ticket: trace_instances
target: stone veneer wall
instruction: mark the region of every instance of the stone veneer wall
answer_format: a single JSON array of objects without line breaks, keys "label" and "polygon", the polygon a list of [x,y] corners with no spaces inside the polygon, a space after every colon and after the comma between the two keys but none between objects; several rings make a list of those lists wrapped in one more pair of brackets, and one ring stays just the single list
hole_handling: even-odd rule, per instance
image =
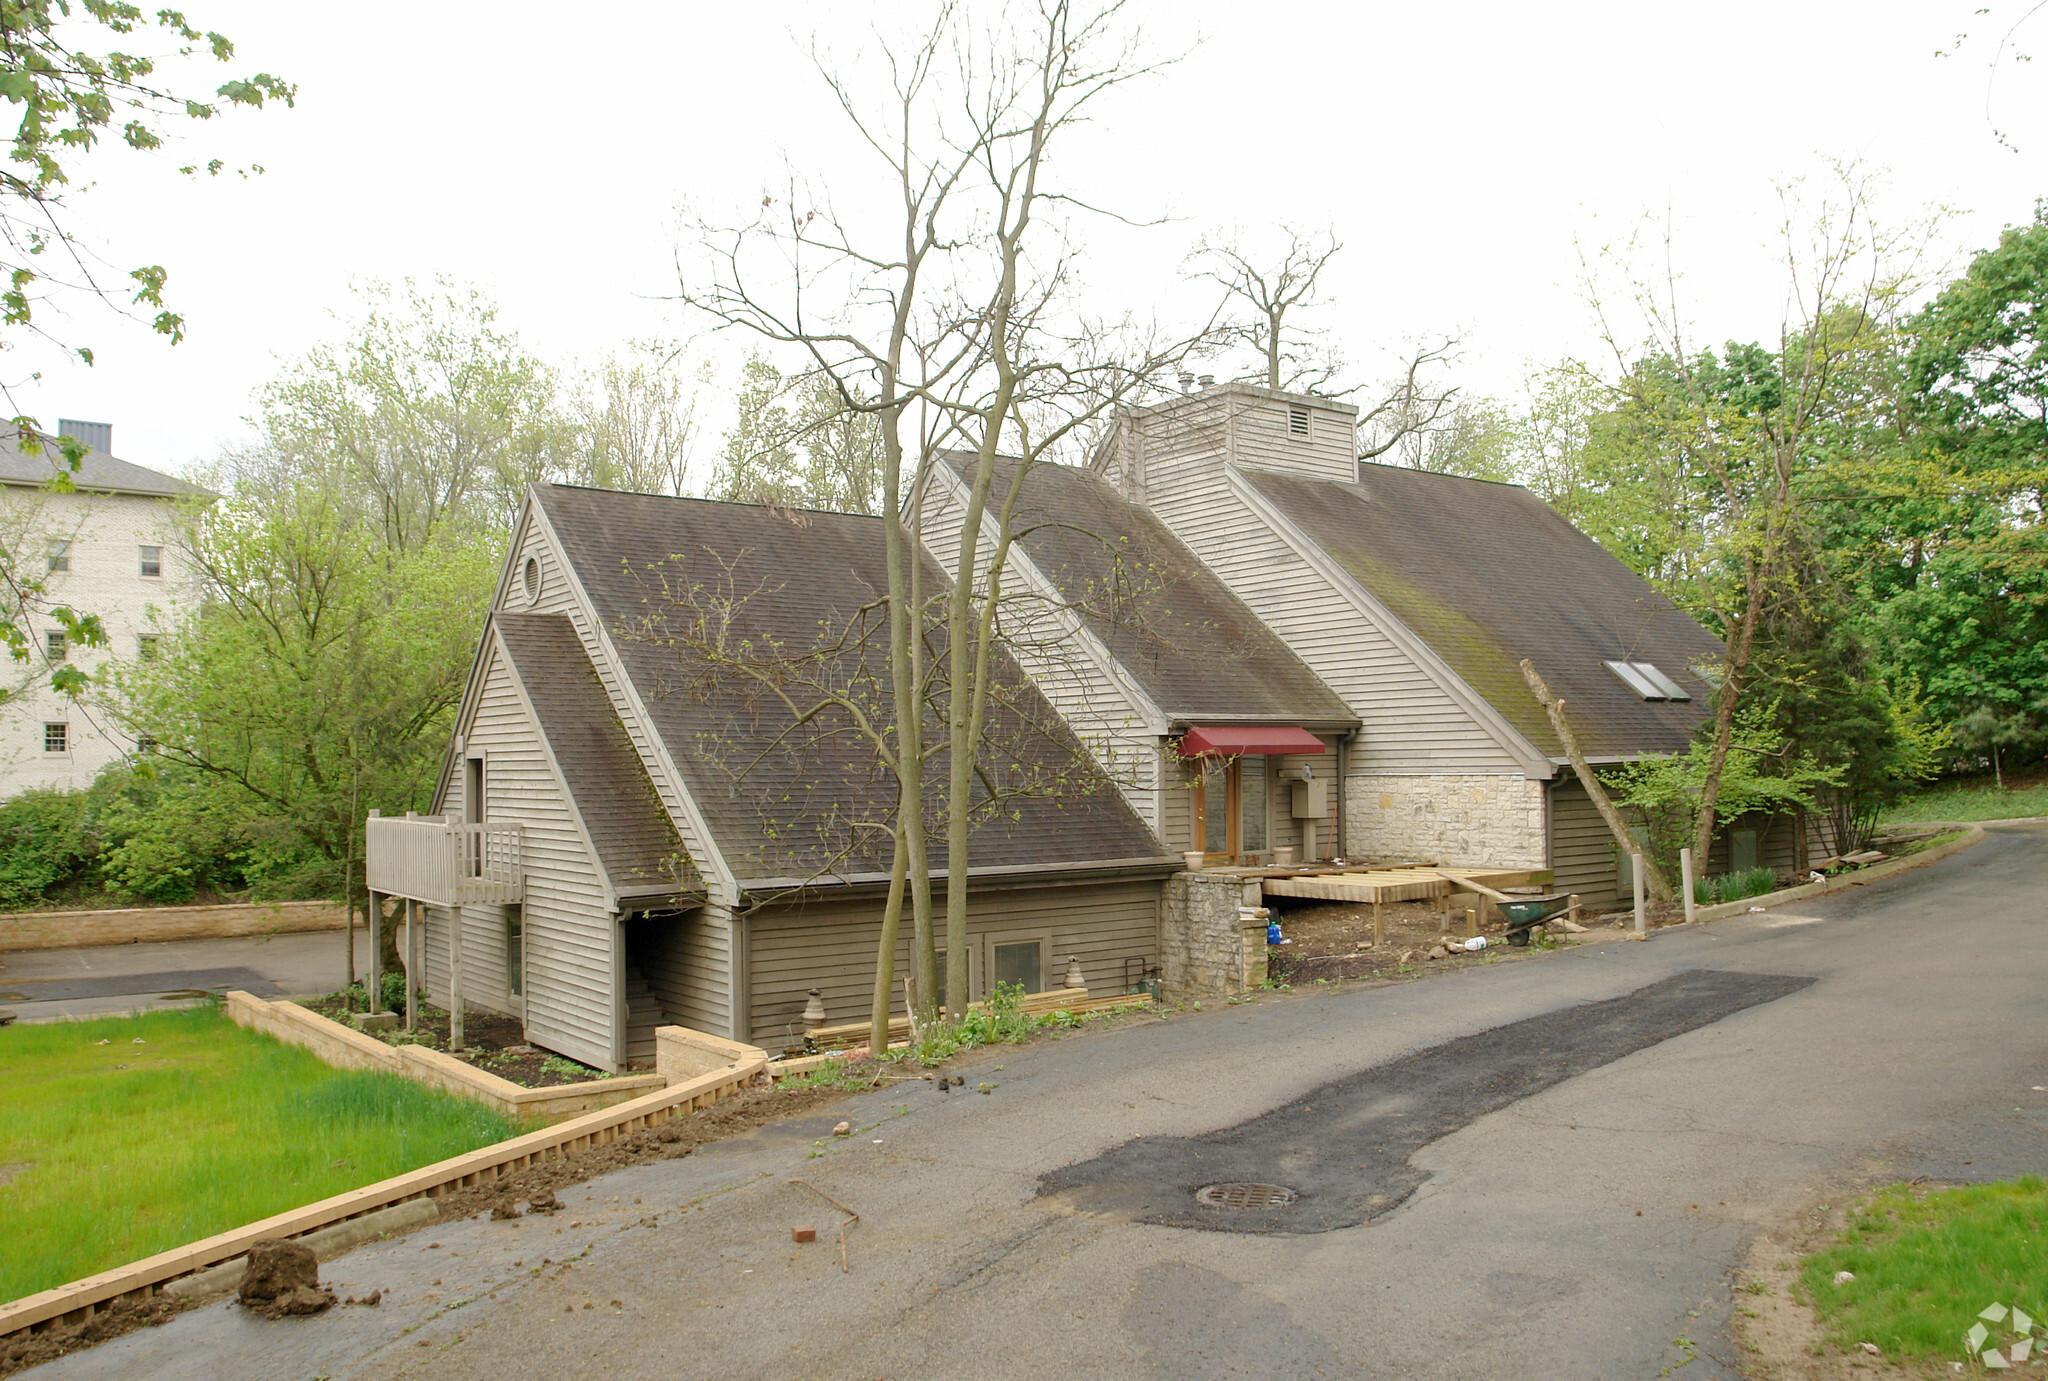
[{"label": "stone veneer wall", "polygon": [[1516,775],[1377,776],[1360,774],[1346,777],[1346,856],[1390,860],[1395,858],[1510,867],[1548,867],[1543,782]]},{"label": "stone veneer wall", "polygon": [[1238,877],[1200,873],[1181,873],[1168,878],[1161,949],[1163,995],[1171,1001],[1230,996],[1261,986],[1266,978],[1265,921],[1242,917],[1246,885]]}]

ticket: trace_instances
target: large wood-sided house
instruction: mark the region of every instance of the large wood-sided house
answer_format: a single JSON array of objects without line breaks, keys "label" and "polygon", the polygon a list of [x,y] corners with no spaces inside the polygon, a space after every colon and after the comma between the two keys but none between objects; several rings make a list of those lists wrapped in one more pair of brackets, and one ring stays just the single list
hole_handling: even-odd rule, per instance
[{"label": "large wood-sided house", "polygon": [[[969,888],[971,997],[1002,981],[1056,987],[1074,956],[1090,990],[1121,993],[1160,963],[1171,876],[1195,853],[1210,863],[1402,859],[1543,871],[1597,908],[1629,891],[1626,867],[1518,668],[1529,657],[1566,705],[1583,749],[1597,766],[1684,748],[1704,716],[1718,646],[1692,619],[1520,487],[1356,462],[1354,407],[1229,383],[1122,414],[1087,468],[1036,466],[1024,478],[1003,585],[999,692],[983,752],[986,802],[958,876],[933,840],[938,885]],[[886,693],[877,643],[885,570],[879,519],[544,485],[533,489],[520,517],[434,800],[435,820],[373,821],[372,863],[452,847],[439,881],[387,889],[428,899],[424,964],[430,995],[446,1002],[456,956],[466,1002],[521,1015],[532,1042],[605,1069],[647,1059],[662,1021],[776,1047],[798,1033],[813,988],[836,1023],[866,1016],[890,859],[894,785],[842,702],[811,718],[805,704]],[[931,470],[919,495],[924,591],[948,589],[966,498],[964,457]],[[1790,829],[1734,821],[1706,871],[1763,862],[1792,869]]]},{"label": "large wood-sided house", "polygon": [[[889,864],[893,782],[841,715],[800,727],[790,707],[740,674],[714,674],[706,636],[802,664],[790,677],[857,691],[871,680],[873,651],[854,635],[885,589],[882,523],[872,518],[540,485],[525,503],[458,719],[433,811],[462,820],[479,844],[462,848],[456,888],[425,913],[425,970],[431,998],[448,1001],[450,933],[458,915],[464,1002],[520,1015],[532,1042],[604,1069],[652,1058],[654,1026],[669,1022],[777,1048],[798,1034],[809,990],[817,988],[834,1022],[866,1017]],[[978,996],[1000,979],[1036,990],[1059,985],[1075,957],[1090,988],[1114,992],[1157,963],[1163,878],[1184,865],[1170,856],[1023,676],[1010,666],[989,738],[1007,782],[1024,784],[976,824],[968,866],[971,982]],[[479,886],[504,849],[517,850],[518,896]],[[441,831],[440,821],[374,821],[386,839]],[[932,859],[941,890],[955,881],[937,838]],[[387,890],[416,896],[425,889],[385,876]],[[943,589],[943,574],[927,562],[928,589]],[[907,973],[908,923],[898,956]],[[1057,790],[1030,790],[1033,774]]]}]

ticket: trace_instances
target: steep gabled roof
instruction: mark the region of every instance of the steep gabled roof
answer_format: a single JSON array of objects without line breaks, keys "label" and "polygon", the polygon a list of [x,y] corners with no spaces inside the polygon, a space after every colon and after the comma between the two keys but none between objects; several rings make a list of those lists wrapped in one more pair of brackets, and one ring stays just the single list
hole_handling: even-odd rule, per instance
[{"label": "steep gabled roof", "polygon": [[[1025,553],[1168,718],[1179,722],[1278,721],[1333,727],[1355,726],[1359,719],[1337,695],[1149,510],[1129,503],[1096,473],[1070,466],[1039,464],[1028,473],[1012,526]],[[995,481],[998,495],[1007,490],[1016,462],[1004,461]]]},{"label": "steep gabled roof", "polygon": [[[89,449],[71,478],[77,491],[129,494],[174,498],[203,494],[203,490],[181,479],[116,458],[105,450]],[[49,481],[63,464],[55,437],[46,442],[44,455],[25,455],[15,436],[0,437],[0,486],[38,486]]]},{"label": "steep gabled roof", "polygon": [[681,843],[571,621],[566,616],[501,610],[492,615],[496,633],[561,773],[566,788],[615,893],[627,895],[701,890],[703,882]]},{"label": "steep gabled roof", "polygon": [[[744,884],[871,876],[888,870],[891,840],[875,825],[894,805],[895,781],[837,710],[802,726],[772,687],[728,671],[713,674],[676,634],[688,630],[699,612],[724,610],[731,646],[746,641],[757,665],[776,660],[831,679],[886,714],[884,647],[859,631],[875,623],[886,584],[883,525],[875,518],[547,485],[534,490],[543,516],[728,863]],[[1008,797],[1000,814],[981,818],[971,838],[969,866],[975,870],[1157,858],[1159,845],[1011,661],[997,658],[1002,703],[991,706],[984,767],[1004,778],[1062,782],[1060,792]],[[928,595],[944,591],[944,575],[927,559],[922,579]],[[942,837],[932,839],[933,870],[947,866]],[[927,779],[943,781],[946,758],[932,757]],[[792,686],[804,705],[816,698]]]},{"label": "steep gabled roof", "polygon": [[[1243,472],[1256,491],[1408,628],[1542,753],[1560,757],[1563,750],[1519,670],[1520,659],[1531,658],[1553,694],[1565,701],[1572,726],[1588,758],[1608,759],[1682,750],[1705,713],[1710,687],[1694,667],[1719,658],[1722,648],[1698,623],[1523,487],[1396,467],[1363,463],[1358,483],[1319,480],[1250,469]],[[1682,702],[1643,700],[1603,664],[1637,660],[1652,662],[1693,698]]]}]

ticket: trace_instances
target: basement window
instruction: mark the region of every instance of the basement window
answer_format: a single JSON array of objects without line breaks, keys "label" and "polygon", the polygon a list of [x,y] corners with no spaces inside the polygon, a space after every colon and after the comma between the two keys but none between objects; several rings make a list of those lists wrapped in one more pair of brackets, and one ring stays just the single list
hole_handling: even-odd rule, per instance
[{"label": "basement window", "polygon": [[1289,430],[1292,435],[1306,437],[1310,434],[1310,423],[1309,412],[1306,408],[1289,407]]},{"label": "basement window", "polygon": [[1653,664],[1646,661],[1608,661],[1603,664],[1620,680],[1643,699],[1647,701],[1690,701],[1691,695]]}]

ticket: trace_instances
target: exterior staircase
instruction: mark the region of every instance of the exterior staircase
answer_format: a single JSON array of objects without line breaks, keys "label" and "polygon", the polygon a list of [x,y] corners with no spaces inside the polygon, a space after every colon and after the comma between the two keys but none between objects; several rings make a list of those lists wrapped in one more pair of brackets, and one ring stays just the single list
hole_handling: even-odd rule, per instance
[{"label": "exterior staircase", "polygon": [[625,997],[627,1005],[625,1056],[629,1066],[653,1068],[656,1060],[656,1026],[670,1024],[658,1000],[638,970],[630,967],[625,972]]}]

